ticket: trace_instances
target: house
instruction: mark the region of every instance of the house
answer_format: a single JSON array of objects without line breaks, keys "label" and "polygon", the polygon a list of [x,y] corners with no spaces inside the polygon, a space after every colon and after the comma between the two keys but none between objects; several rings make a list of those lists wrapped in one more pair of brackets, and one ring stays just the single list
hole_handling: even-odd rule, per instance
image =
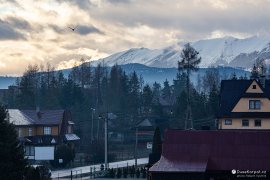
[{"label": "house", "polygon": [[147,118],[140,121],[139,121],[134,129],[138,128],[137,129],[138,141],[141,142],[148,143],[152,143],[155,130],[158,126],[162,135],[165,130],[165,129],[169,128],[169,120],[167,119],[157,118],[153,118],[153,117],[151,118]]},{"label": "house", "polygon": [[166,130],[162,148],[162,155],[159,161],[152,166],[149,170],[149,175],[148,180],[165,180],[187,179],[191,180],[210,179],[236,179],[240,177],[243,179],[254,179],[259,178],[269,179],[270,163],[270,154],[268,153],[270,150],[270,131],[266,131],[248,130],[244,131],[234,130],[229,131],[221,130],[204,131],[184,130]]},{"label": "house", "polygon": [[8,91],[8,89],[0,89],[0,102],[4,102],[4,99]]},{"label": "house", "polygon": [[19,140],[24,144],[25,152],[28,159],[35,160],[54,160],[54,150],[57,145],[64,143],[70,143],[74,148],[74,143],[80,139],[77,135],[73,133],[74,124],[71,120],[71,115],[70,111],[66,110],[45,110],[43,111],[11,109],[8,109],[8,118],[9,122],[14,124],[17,131]]},{"label": "house", "polygon": [[247,129],[266,130],[270,130],[270,80],[266,80],[262,81],[257,79],[252,79],[250,80],[224,80],[221,82],[220,103],[220,110],[217,117],[218,121],[218,129]]}]

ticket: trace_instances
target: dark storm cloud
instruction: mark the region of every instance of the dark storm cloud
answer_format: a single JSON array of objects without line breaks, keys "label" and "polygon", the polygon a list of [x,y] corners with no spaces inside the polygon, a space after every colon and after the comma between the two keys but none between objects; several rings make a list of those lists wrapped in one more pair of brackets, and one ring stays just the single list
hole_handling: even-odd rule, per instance
[{"label": "dark storm cloud", "polygon": [[25,39],[23,35],[23,34],[20,33],[13,29],[9,24],[9,23],[6,22],[0,19],[0,40],[12,40]]},{"label": "dark storm cloud", "polygon": [[104,33],[95,27],[91,26],[80,25],[76,28],[76,32],[77,32],[82,35],[86,35],[90,33],[104,34]]}]

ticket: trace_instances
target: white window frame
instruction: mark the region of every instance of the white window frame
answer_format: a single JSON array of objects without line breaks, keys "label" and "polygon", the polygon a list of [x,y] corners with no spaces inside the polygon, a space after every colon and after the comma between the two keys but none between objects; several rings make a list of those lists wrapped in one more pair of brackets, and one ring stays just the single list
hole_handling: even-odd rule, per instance
[{"label": "white window frame", "polygon": [[70,125],[68,125],[68,133],[72,133],[72,126]]},{"label": "white window frame", "polygon": [[18,128],[18,136],[21,137],[22,137],[22,128]]},{"label": "white window frame", "polygon": [[34,146],[25,146],[25,155],[28,156],[34,156],[35,155],[35,151]]},{"label": "white window frame", "polygon": [[252,110],[257,110],[261,109],[261,101],[259,100],[249,100],[249,109]]},{"label": "white window frame", "polygon": [[50,127],[44,127],[43,130],[43,134],[46,135],[51,135],[52,133],[52,128]]},{"label": "white window frame", "polygon": [[33,136],[33,130],[30,126],[28,129],[28,136]]}]

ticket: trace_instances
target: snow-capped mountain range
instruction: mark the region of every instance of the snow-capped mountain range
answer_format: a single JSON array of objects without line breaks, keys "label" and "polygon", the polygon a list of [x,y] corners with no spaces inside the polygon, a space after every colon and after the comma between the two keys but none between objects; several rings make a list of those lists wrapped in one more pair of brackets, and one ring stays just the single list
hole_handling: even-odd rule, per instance
[{"label": "snow-capped mountain range", "polygon": [[[202,67],[217,66],[224,66],[237,67],[250,68],[254,63],[257,58],[270,59],[270,37],[264,37],[254,36],[249,38],[244,39],[240,39],[232,37],[227,37],[212,39],[200,40],[195,42],[191,42],[191,44],[199,53],[202,58],[200,66]],[[104,62],[108,66],[112,66],[117,63],[119,65],[127,64],[132,63],[137,63],[145,65],[152,67],[160,67],[164,68],[177,67],[177,63],[180,59],[181,51],[185,43],[183,42],[161,49],[133,48],[125,51],[116,53],[110,56],[93,62],[94,66],[95,65],[100,62]]]}]

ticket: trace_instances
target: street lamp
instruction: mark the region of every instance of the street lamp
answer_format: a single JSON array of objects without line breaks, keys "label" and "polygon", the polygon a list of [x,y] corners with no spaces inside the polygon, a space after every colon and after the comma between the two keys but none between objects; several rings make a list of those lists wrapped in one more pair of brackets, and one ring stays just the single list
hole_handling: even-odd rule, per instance
[{"label": "street lamp", "polygon": [[104,119],[104,130],[105,128],[104,134],[105,138],[104,136],[105,142],[105,152],[104,157],[105,161],[104,162],[105,166],[105,170],[109,169],[108,168],[108,138],[107,140],[108,136],[106,135],[108,135],[107,131],[108,125],[107,127],[108,119],[107,117],[103,117],[100,115],[99,114],[99,119]]},{"label": "street lamp", "polygon": [[93,127],[94,123],[93,122],[95,109],[93,108],[91,108],[92,112],[92,116],[91,129],[91,144],[93,141]]}]

